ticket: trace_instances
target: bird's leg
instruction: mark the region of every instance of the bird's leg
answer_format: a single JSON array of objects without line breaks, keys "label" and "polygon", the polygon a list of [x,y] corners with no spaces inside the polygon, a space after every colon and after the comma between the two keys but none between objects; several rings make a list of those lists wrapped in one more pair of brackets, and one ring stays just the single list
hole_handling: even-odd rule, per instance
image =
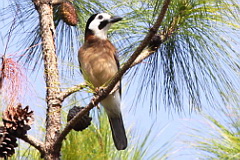
[{"label": "bird's leg", "polygon": [[104,94],[106,87],[102,86],[98,87],[96,87],[95,90],[95,94],[100,95]]},{"label": "bird's leg", "polygon": [[[100,94],[104,94],[105,90],[107,87],[106,87],[100,86],[102,87],[97,87],[95,90],[95,94],[102,95]],[[118,90],[119,90],[120,86],[118,85],[116,85],[109,94],[110,96],[112,94]]]}]

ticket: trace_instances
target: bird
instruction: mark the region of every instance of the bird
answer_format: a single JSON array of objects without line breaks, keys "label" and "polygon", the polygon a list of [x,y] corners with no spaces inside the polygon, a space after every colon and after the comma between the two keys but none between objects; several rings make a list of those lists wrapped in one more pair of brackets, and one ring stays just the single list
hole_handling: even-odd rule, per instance
[{"label": "bird", "polygon": [[[81,72],[86,82],[91,84],[94,89],[100,88],[108,84],[108,83],[114,76],[118,71],[120,67],[119,62],[117,56],[117,51],[115,47],[108,38],[108,31],[111,25],[123,19],[117,16],[112,16],[107,13],[98,13],[91,15],[86,24],[85,33],[85,38],[83,44],[79,50],[78,54],[78,58]],[[109,94],[105,99],[100,102],[107,114],[111,129],[114,143],[117,150],[122,150],[126,149],[127,145],[127,139],[124,126],[121,110],[121,81],[116,86],[118,87],[114,92]]]}]

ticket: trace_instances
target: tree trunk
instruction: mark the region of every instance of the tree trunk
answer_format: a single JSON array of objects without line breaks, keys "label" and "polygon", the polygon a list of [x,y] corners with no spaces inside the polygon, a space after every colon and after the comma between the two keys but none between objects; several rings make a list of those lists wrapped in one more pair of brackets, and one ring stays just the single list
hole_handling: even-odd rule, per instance
[{"label": "tree trunk", "polygon": [[46,126],[45,147],[46,154],[44,155],[44,159],[49,160],[58,160],[60,156],[60,146],[57,146],[57,148],[54,148],[54,143],[59,135],[60,130],[61,126],[61,108],[62,102],[56,97],[60,92],[59,72],[58,69],[56,51],[54,37],[55,29],[53,19],[53,11],[52,6],[49,2],[49,0],[33,0],[40,16],[40,23],[42,42],[42,47],[44,63],[44,67],[45,71],[44,71],[47,90],[46,98],[47,106]]}]

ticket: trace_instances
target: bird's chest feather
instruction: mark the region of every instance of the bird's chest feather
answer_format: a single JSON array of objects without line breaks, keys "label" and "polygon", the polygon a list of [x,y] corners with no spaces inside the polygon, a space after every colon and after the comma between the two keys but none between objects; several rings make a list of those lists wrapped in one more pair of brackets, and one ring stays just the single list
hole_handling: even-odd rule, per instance
[{"label": "bird's chest feather", "polygon": [[79,60],[81,65],[81,69],[85,79],[86,80],[91,83],[92,83],[94,87],[98,87],[103,85],[107,83],[114,76],[118,70],[117,64],[114,55],[116,51],[114,46],[111,44],[107,43],[107,44],[100,43],[96,45],[84,45],[79,51]]}]

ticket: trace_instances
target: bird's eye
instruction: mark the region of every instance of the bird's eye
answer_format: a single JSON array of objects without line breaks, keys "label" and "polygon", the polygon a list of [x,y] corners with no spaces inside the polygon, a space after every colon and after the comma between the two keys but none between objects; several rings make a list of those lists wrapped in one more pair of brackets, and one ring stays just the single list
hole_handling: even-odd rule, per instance
[{"label": "bird's eye", "polygon": [[103,16],[101,15],[97,17],[99,18],[97,19],[103,19]]}]

